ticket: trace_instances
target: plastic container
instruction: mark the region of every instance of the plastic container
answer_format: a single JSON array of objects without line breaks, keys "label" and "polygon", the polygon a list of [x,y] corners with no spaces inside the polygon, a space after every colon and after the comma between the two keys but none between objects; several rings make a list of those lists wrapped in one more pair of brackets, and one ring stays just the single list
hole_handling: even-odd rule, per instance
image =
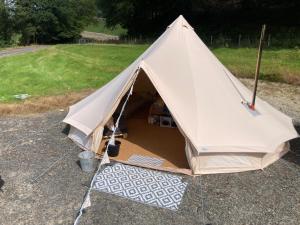
[{"label": "plastic container", "polygon": [[93,172],[95,169],[95,153],[91,151],[84,151],[80,153],[79,154],[78,156],[80,160],[80,165],[81,169],[85,172]]},{"label": "plastic container", "polygon": [[113,157],[117,157],[119,153],[121,142],[117,140],[115,140],[115,144],[114,145],[112,144],[108,144],[108,142],[109,142],[108,140],[105,144],[106,147],[108,145],[107,150],[108,156]]}]

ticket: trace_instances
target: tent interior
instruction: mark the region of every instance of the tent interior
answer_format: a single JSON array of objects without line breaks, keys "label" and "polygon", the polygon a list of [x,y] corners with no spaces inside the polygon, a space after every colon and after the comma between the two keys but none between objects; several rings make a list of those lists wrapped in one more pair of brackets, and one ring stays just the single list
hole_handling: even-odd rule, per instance
[{"label": "tent interior", "polygon": [[[130,164],[136,164],[128,162],[129,158],[134,155],[158,158],[164,161],[159,167],[149,166],[137,163],[136,165],[174,172],[178,172],[188,174],[192,174],[186,157],[185,148],[185,139],[177,127],[169,111],[150,80],[143,70],[140,71],[134,84],[133,93],[130,97],[122,114],[118,128],[116,132],[116,140],[121,141],[119,155],[110,159]],[[127,95],[125,95],[110,120],[105,127],[102,140],[97,153],[102,154],[105,150],[105,143],[111,135],[112,132],[111,125],[114,124],[119,116],[122,107]]]}]

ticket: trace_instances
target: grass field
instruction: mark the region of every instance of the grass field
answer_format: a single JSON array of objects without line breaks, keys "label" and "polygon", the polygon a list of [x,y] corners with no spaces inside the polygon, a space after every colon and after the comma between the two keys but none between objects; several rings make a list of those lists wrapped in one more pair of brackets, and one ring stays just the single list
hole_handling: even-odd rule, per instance
[{"label": "grass field", "polygon": [[[110,80],[126,67],[149,46],[145,45],[58,45],[36,52],[10,57],[0,58],[0,102],[11,102],[15,101],[14,95],[22,93],[26,93],[32,96],[44,96],[59,95],[74,91],[94,88],[98,88]],[[275,81],[283,81],[296,84],[300,84],[300,50],[265,50],[264,52],[261,70],[263,79]],[[239,49],[219,48],[212,50],[219,58],[234,74],[244,77],[253,77],[255,68],[257,49]]]},{"label": "grass field", "polygon": [[27,93],[33,96],[59,95],[69,91],[75,91],[90,88],[95,88],[101,86],[111,79],[134,60],[147,46],[99,45],[58,45],[47,49],[32,53],[4,58],[0,59],[0,81],[1,85],[0,94],[1,101],[10,101],[14,100],[14,95],[20,93]]},{"label": "grass field", "polygon": [[[283,82],[300,85],[300,49],[267,49],[263,51],[261,67],[260,79],[272,81],[276,81]],[[224,65],[225,65],[229,68],[231,72],[240,77],[252,78],[254,75],[256,64],[257,53],[257,49],[253,48],[220,48],[212,50]]]},{"label": "grass field", "polygon": [[127,33],[126,29],[124,29],[119,25],[118,25],[113,28],[109,28],[105,26],[105,21],[102,19],[98,19],[96,23],[90,25],[85,28],[85,31],[93,32],[102,33],[113,35],[122,36],[120,35],[125,35]]}]

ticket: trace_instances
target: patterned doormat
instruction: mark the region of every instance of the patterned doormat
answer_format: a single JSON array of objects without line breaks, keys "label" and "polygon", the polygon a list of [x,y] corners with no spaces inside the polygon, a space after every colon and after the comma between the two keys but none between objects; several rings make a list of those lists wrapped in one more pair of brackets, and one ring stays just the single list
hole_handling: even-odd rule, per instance
[{"label": "patterned doormat", "polygon": [[116,163],[106,167],[98,173],[93,184],[93,189],[103,192],[110,193],[136,201],[142,203],[169,209],[172,210],[178,210],[182,198],[187,187],[187,183],[182,181],[181,177],[176,175],[164,173],[152,170],[126,165],[120,163]]},{"label": "patterned doormat", "polygon": [[157,158],[155,157],[151,157],[139,155],[133,154],[135,155],[131,155],[129,159],[126,161],[129,163],[131,163],[144,166],[159,167],[163,164],[164,160],[164,159]]}]

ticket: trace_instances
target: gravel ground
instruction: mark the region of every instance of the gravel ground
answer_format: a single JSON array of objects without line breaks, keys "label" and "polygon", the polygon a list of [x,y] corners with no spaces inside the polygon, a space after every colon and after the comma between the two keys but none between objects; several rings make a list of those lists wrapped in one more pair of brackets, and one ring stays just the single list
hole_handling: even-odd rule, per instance
[{"label": "gravel ground", "polygon": [[[291,224],[300,224],[300,139],[292,141],[292,151],[283,158],[262,171],[258,171],[230,174],[206,175],[194,178],[186,176],[188,187],[179,210],[175,212],[138,203],[112,195],[98,192],[91,192],[92,205],[82,217],[81,224],[138,224],[161,225],[172,224]],[[0,117],[0,176],[5,182],[0,193],[0,224],[9,225],[24,224],[72,224],[92,175],[83,173],[77,165],[77,154],[81,151],[63,134],[64,126],[61,122],[67,112],[52,111],[47,113],[21,116]],[[299,87],[263,83],[260,94],[267,100],[294,118],[300,118],[299,102],[300,96]],[[53,168],[42,176],[38,177],[53,163]]]}]

